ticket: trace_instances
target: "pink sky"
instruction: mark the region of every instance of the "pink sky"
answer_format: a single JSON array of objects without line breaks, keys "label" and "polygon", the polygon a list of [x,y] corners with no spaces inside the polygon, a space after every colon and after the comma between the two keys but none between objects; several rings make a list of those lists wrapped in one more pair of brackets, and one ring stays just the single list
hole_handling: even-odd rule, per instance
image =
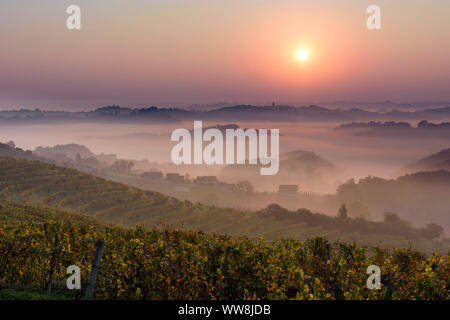
[{"label": "pink sky", "polygon": [[[361,100],[367,101],[382,100],[450,100],[450,1],[385,1],[320,1],[257,0],[183,1],[179,0],[153,1],[134,0],[128,1],[102,0],[94,1],[40,1],[38,5],[28,0],[3,0],[0,4],[0,109],[27,107],[78,109],[88,109],[107,104],[119,104],[123,106],[210,103],[221,101],[256,102],[260,101]],[[70,31],[65,28],[66,6],[77,3],[82,8],[82,31]],[[377,3],[382,9],[382,31],[369,31],[366,27],[366,7]],[[293,57],[299,48],[306,48],[310,54],[308,60],[301,63]]]}]

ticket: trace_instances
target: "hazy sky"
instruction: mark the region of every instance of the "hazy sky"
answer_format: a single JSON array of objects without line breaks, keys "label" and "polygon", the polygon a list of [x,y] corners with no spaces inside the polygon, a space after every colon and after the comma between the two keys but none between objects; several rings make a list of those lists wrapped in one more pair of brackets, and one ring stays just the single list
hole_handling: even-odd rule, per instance
[{"label": "hazy sky", "polygon": [[[411,101],[450,100],[450,0],[392,0],[316,1],[288,0],[157,0],[69,0],[0,0],[0,109],[27,107],[77,109],[89,109],[108,104],[119,104],[123,106],[207,103],[222,101],[256,102],[261,101],[362,100],[367,101],[392,100]],[[366,7],[374,3],[381,7],[382,30],[372,32],[366,28]],[[71,3],[81,6],[82,30],[66,30],[66,9]],[[309,58],[302,63],[294,58],[299,47],[309,50]]]}]

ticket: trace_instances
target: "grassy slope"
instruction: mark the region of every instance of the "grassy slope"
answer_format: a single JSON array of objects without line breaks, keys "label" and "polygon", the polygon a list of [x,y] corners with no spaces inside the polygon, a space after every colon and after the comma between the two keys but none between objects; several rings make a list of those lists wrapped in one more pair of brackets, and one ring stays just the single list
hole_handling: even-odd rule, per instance
[{"label": "grassy slope", "polygon": [[[25,203],[6,200],[0,200],[0,227],[12,228],[25,221],[31,221],[34,223],[44,223],[48,221],[58,221],[78,225],[93,226],[99,230],[105,230],[109,225],[87,216],[66,211],[43,206],[36,206]],[[21,284],[7,284],[0,278],[0,300],[43,300],[45,296],[45,290],[39,287]],[[73,300],[76,293],[58,288],[54,288],[52,295],[52,299],[66,299]]]},{"label": "grassy slope", "polygon": [[[244,235],[250,237],[263,236],[268,239],[285,238],[303,239],[314,236],[326,236],[333,240],[349,241],[356,240],[363,244],[409,246],[408,241],[400,237],[377,234],[363,234],[309,225],[287,218],[281,219],[277,215],[208,206],[175,199],[156,192],[147,191],[98,178],[78,171],[36,161],[0,157],[0,199],[14,200],[61,210],[78,212],[100,220],[129,227],[141,224],[149,228],[166,226],[236,236]],[[413,243],[414,247],[427,251],[438,249],[431,241]]]},{"label": "grassy slope", "polygon": [[0,225],[9,226],[13,226],[20,222],[27,220],[38,222],[44,222],[50,220],[65,222],[69,222],[75,224],[83,224],[96,227],[102,229],[109,227],[110,225],[106,223],[84,215],[68,211],[55,209],[50,207],[32,205],[27,203],[0,199]]},{"label": "grassy slope", "polygon": [[[390,275],[394,299],[448,299],[449,277],[448,256],[435,255],[428,257],[411,250],[397,250],[390,255],[383,251],[368,251],[353,244],[332,243],[331,259],[327,257],[326,239],[314,238],[303,243],[291,240],[273,242],[253,241],[244,238],[233,239],[200,233],[171,230],[168,235],[157,230],[127,229],[116,227],[105,229],[104,224],[91,218],[53,209],[0,200],[0,216],[7,219],[0,220],[0,254],[3,258],[0,262],[0,299],[43,299],[51,263],[54,259],[52,299],[74,299],[77,292],[66,289],[67,266],[74,264],[81,268],[83,282],[82,287],[86,285],[94,251],[94,242],[99,239],[106,241],[97,281],[95,298],[103,299],[283,299],[296,297],[300,299],[379,299],[383,297],[382,290],[368,290],[366,286],[366,269],[368,265],[379,265],[383,273]],[[53,251],[55,231],[58,235],[58,250]],[[229,256],[226,271],[223,271],[225,256]]]}]

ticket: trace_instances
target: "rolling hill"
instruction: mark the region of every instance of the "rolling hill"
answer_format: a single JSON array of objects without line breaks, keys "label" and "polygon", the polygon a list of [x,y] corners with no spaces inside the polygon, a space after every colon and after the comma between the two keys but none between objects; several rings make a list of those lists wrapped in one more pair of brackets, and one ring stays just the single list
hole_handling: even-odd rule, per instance
[{"label": "rolling hill", "polygon": [[403,168],[403,172],[412,173],[422,171],[426,171],[445,170],[450,171],[450,149],[446,149],[439,152],[435,154],[428,156],[408,165]]},{"label": "rolling hill", "polygon": [[[296,150],[284,153],[280,155],[280,161],[278,173],[272,176],[262,176],[260,173],[260,165],[227,165],[220,171],[219,178],[226,181],[239,181],[246,180],[257,186],[259,190],[272,191],[275,186],[282,184],[291,184],[300,185],[300,189],[304,191],[324,193],[322,192],[332,192],[335,188],[335,182],[340,178],[340,171],[334,164],[311,151]],[[307,188],[307,190],[302,189]]]},{"label": "rolling hill", "polygon": [[343,108],[329,108],[315,105],[303,106],[279,105],[264,106],[246,105],[227,105],[217,108],[207,108],[200,111],[193,109],[167,108],[154,106],[143,108],[126,108],[114,105],[103,107],[90,111],[73,112],[61,111],[27,110],[14,110],[0,111],[0,123],[54,123],[58,122],[73,123],[87,122],[110,123],[130,123],[173,122],[197,120],[224,122],[234,118],[246,122],[272,122],[276,121],[283,122],[344,122],[381,120],[386,121],[403,120],[415,120],[442,121],[450,118],[450,108],[447,103],[435,108],[420,109],[413,111],[398,109],[382,111],[372,110],[363,104],[355,104],[350,110],[345,102]]},{"label": "rolling hill", "polygon": [[0,199],[13,201],[65,211],[83,214],[103,221],[128,227],[142,225],[148,228],[162,228],[173,227],[234,236],[244,235],[252,238],[263,236],[267,239],[292,238],[303,239],[315,236],[326,236],[331,239],[346,241],[356,240],[363,244],[408,246],[411,239],[414,245],[427,250],[434,246],[435,240],[425,240],[420,229],[411,228],[402,233],[381,222],[370,222],[359,219],[348,219],[341,221],[337,218],[311,212],[307,210],[289,211],[277,206],[271,206],[264,210],[254,212],[210,206],[175,199],[156,192],[147,191],[106,180],[71,169],[58,167],[54,165],[31,160],[0,157]]},{"label": "rolling hill", "polygon": [[[160,300],[165,299],[200,300],[209,299],[218,300],[293,299],[384,299],[387,295],[381,290],[367,290],[367,266],[375,263],[385,273],[390,275],[393,299],[448,299],[450,265],[447,253],[428,256],[410,249],[399,249],[390,253],[384,249],[361,247],[354,243],[330,242],[324,238],[317,237],[301,242],[290,239],[270,242],[245,238],[235,239],[193,231],[128,229],[115,227],[107,228],[92,219],[41,207],[35,207],[9,201],[1,201],[0,218],[14,216],[12,223],[0,223],[0,299],[44,299],[50,273],[52,281],[51,299],[78,299],[86,290],[96,243],[103,243],[104,247],[95,283],[95,300]],[[67,266],[79,266],[81,274],[81,290],[67,290]]]},{"label": "rolling hill", "polygon": [[32,205],[26,203],[1,199],[0,202],[0,225],[9,226],[14,226],[25,221],[31,221],[34,223],[44,223],[47,221],[51,221],[81,225],[91,226],[103,230],[109,227],[114,227],[109,224],[84,215],[75,213],[70,211],[60,210],[49,207]]}]

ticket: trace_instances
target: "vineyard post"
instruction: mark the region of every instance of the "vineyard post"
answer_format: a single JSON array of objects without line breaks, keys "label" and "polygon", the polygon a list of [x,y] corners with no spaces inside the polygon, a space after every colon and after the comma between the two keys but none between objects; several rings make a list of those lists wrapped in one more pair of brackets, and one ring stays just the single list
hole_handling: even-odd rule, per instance
[{"label": "vineyard post", "polygon": [[[166,230],[164,230],[164,246],[163,248],[165,252],[165,256],[166,258],[168,257],[169,243],[169,232],[166,228]],[[169,296],[169,285],[166,281],[166,284],[163,289],[163,298],[164,300],[168,300]]]},{"label": "vineyard post", "polygon": [[167,246],[169,246],[169,232],[166,228],[165,233],[165,241]]},{"label": "vineyard post", "polygon": [[310,266],[310,260],[308,258],[308,247],[305,241],[302,246],[302,254],[304,258],[303,261],[305,269]]},{"label": "vineyard post", "polygon": [[88,282],[86,288],[85,295],[85,299],[88,300],[92,299],[94,291],[100,264],[100,260],[102,256],[104,245],[104,241],[99,239],[96,243],[96,249],[94,259],[92,265],[91,271]]},{"label": "vineyard post", "polygon": [[390,275],[388,274],[384,275],[382,275],[381,281],[385,288],[384,300],[392,300],[392,293],[390,279]]},{"label": "vineyard post", "polygon": [[225,257],[224,262],[222,268],[222,273],[225,277],[225,275],[228,271],[228,260],[231,248],[228,246],[226,249]]},{"label": "vineyard post", "polygon": [[327,254],[327,260],[331,260],[331,244],[329,243],[326,244]]},{"label": "vineyard post", "polygon": [[[225,284],[224,289],[226,288],[228,292],[228,283],[227,279],[228,271],[228,261],[231,248],[230,246],[227,246],[226,249],[224,261],[222,267],[222,275],[224,276]],[[224,298],[228,298],[227,297],[225,292]]]},{"label": "vineyard post", "polygon": [[53,245],[51,258],[50,263],[50,267],[49,276],[48,280],[46,284],[46,294],[45,298],[46,300],[50,300],[52,285],[52,281],[56,256],[58,243],[58,234],[56,231],[55,236],[54,243]]},{"label": "vineyard post", "polygon": [[432,270],[434,273],[438,273],[438,264],[434,262],[432,264]]}]

